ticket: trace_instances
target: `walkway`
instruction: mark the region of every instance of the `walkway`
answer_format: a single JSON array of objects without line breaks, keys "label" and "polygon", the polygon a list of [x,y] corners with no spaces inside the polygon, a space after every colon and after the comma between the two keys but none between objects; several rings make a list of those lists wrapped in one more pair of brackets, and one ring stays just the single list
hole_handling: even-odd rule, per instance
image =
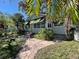
[{"label": "walkway", "polygon": [[34,59],[34,57],[38,50],[52,44],[54,44],[54,42],[52,41],[50,41],[38,40],[34,38],[27,40],[24,46],[23,47],[23,48],[19,53],[16,59]]}]

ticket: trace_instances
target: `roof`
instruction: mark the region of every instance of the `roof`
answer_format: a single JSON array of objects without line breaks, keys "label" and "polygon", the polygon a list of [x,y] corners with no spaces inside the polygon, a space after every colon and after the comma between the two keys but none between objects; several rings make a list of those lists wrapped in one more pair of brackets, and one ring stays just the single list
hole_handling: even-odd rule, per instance
[{"label": "roof", "polygon": [[[30,21],[30,25],[31,24],[39,23],[44,21],[44,19],[40,20],[42,19],[36,19],[38,20],[34,20]],[[25,22],[25,24],[28,24],[28,22]]]},{"label": "roof", "polygon": [[38,20],[34,20],[30,21],[30,24],[39,23],[40,21],[40,19],[36,19]]},{"label": "roof", "polygon": [[34,18],[31,20],[25,22],[25,24],[29,24],[27,23],[30,21],[30,24],[33,24],[42,22],[46,19],[43,18],[46,16],[44,16],[40,17]]}]

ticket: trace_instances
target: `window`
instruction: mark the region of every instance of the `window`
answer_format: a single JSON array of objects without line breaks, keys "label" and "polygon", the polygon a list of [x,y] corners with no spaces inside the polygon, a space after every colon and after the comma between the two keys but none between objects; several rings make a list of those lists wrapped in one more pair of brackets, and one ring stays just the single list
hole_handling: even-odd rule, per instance
[{"label": "window", "polygon": [[52,25],[51,23],[48,23],[48,26],[49,28],[53,26]]},{"label": "window", "polygon": [[34,24],[34,28],[40,28],[40,23],[36,23],[38,24]]},{"label": "window", "polygon": [[40,26],[41,28],[45,28],[45,23],[41,23]]}]

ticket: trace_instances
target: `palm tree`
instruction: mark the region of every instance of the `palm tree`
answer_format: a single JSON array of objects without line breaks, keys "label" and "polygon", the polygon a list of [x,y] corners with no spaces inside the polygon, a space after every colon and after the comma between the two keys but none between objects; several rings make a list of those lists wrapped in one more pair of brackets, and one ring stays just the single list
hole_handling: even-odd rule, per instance
[{"label": "palm tree", "polygon": [[42,10],[42,6],[46,6],[44,5],[48,6],[44,8],[47,8],[47,15],[55,16],[59,16],[57,17],[62,16],[62,12],[64,15],[68,15],[69,12],[71,14],[72,11],[77,17],[76,11],[77,7],[76,5],[78,2],[78,0],[22,0],[24,1],[21,0],[19,4],[19,5],[23,11],[24,11],[29,15],[40,15]]},{"label": "palm tree", "polygon": [[[34,15],[39,16],[42,14],[43,14],[43,13],[41,13],[44,9],[45,8],[46,8],[46,12],[44,12],[44,15],[45,14],[48,19],[53,19],[51,20],[56,19],[58,19],[56,18],[62,17],[66,18],[67,23],[65,24],[71,23],[71,20],[73,24],[77,24],[79,20],[78,16],[79,18],[79,13],[78,15],[79,11],[79,1],[77,0],[21,0],[19,4],[19,8],[23,11],[25,12],[30,16]],[[67,25],[66,29],[67,27],[66,31],[68,32],[69,30],[68,29],[72,26]],[[70,22],[68,22],[69,19]],[[42,7],[43,7],[44,8],[42,8]],[[68,34],[68,33],[67,32],[67,34]]]}]

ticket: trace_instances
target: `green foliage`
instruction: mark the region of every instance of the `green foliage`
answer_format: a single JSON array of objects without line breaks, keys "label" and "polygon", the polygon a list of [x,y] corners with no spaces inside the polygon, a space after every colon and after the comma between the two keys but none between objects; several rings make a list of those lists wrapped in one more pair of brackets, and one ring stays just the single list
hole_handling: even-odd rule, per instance
[{"label": "green foliage", "polygon": [[11,17],[4,15],[6,14],[0,14],[0,23],[4,24],[6,28],[7,25],[8,27],[15,26],[15,24],[13,20],[11,19],[13,18],[9,18]]},{"label": "green foliage", "polygon": [[36,38],[41,39],[48,40],[52,40],[53,38],[54,32],[52,30],[46,29],[41,29],[39,33],[35,35]]},{"label": "green foliage", "polygon": [[42,6],[43,8],[43,4],[47,5],[46,6],[46,8],[44,5],[44,9],[45,8],[47,9],[48,10],[44,13],[48,15],[48,20],[50,18],[51,20],[51,17],[53,21],[53,18],[65,17],[71,15],[71,17],[74,22],[75,23],[78,18],[78,14],[77,10],[78,10],[77,4],[79,4],[78,0],[21,0],[19,4],[20,9],[24,10],[27,14],[31,16],[32,15],[41,16],[39,15],[43,13],[41,13],[43,10]]},{"label": "green foliage", "polygon": [[71,41],[68,42],[68,41],[60,43],[53,45],[51,45],[42,49],[38,51],[34,59],[79,59],[79,42]]},{"label": "green foliage", "polygon": [[[21,0],[19,4],[19,7],[23,7],[19,9],[21,9],[26,12],[27,12],[28,15],[33,15],[34,13],[37,17],[40,13],[41,8],[40,8],[42,4],[42,0],[22,0],[24,1]],[[35,2],[36,2],[36,3],[35,4]]]},{"label": "green foliage", "polygon": [[0,59],[14,59],[19,51],[23,42],[21,40],[13,39],[9,39],[11,38],[7,39],[2,39],[4,40],[0,39]]},{"label": "green foliage", "polygon": [[24,23],[25,21],[23,17],[25,17],[23,15],[19,13],[16,13],[11,17],[13,21],[14,21],[18,31],[19,32],[17,33],[22,35],[24,32]]},{"label": "green foliage", "polygon": [[4,35],[4,29],[2,28],[0,28],[0,37]]}]

